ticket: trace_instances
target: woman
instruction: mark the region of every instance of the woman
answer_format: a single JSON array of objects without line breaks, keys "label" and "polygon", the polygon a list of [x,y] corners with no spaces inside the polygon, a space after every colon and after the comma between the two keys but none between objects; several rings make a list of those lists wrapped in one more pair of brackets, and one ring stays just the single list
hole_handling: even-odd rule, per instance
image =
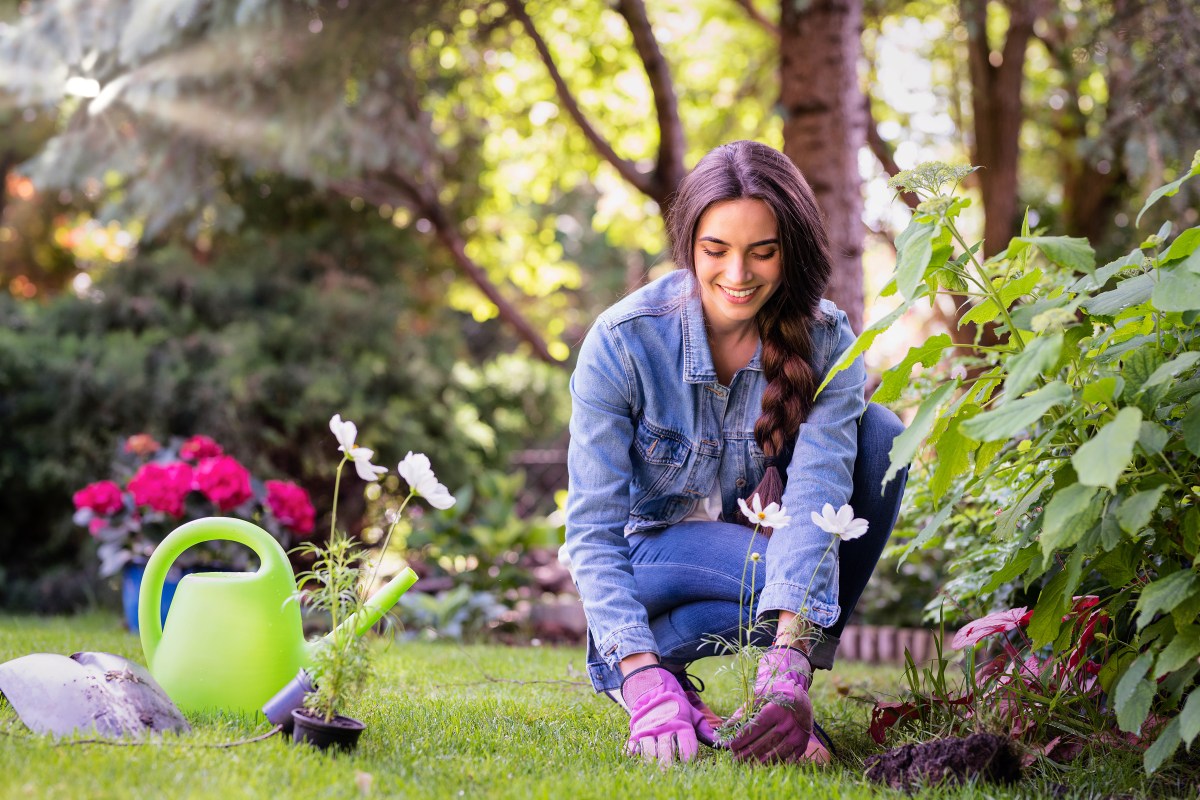
[{"label": "woman", "polygon": [[[601,315],[584,340],[570,385],[573,397],[565,551],[589,621],[589,674],[595,686],[631,711],[629,751],[664,763],[695,757],[699,741],[713,746],[716,717],[684,672],[694,659],[722,653],[718,640],[737,641],[739,630],[755,624],[756,642],[768,648],[759,664],[755,710],[729,745],[737,758],[768,761],[804,758],[813,726],[807,691],[813,667],[831,668],[842,627],[868,580],[896,518],[904,475],[880,491],[892,440],[902,428],[895,414],[864,402],[865,371],[860,358],[816,394],[825,374],[855,339],[845,314],[821,297],[831,273],[828,244],[813,193],[795,166],[779,152],[755,142],[739,141],[710,151],[682,182],[667,220],[675,271],[626,297]],[[823,558],[831,537],[808,520],[828,502],[836,509],[849,502],[869,522],[868,534]],[[780,494],[793,524],[754,535],[737,503],[757,492],[764,506]],[[743,565],[751,548],[758,558],[752,586]]]}]

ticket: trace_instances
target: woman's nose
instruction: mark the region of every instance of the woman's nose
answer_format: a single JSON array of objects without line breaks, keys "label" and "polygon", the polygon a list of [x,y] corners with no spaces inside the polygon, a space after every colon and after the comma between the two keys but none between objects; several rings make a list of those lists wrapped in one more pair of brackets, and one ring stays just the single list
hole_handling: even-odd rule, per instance
[{"label": "woman's nose", "polygon": [[725,272],[727,280],[734,283],[741,283],[746,281],[750,277],[745,258],[741,254],[731,253],[727,263]]}]

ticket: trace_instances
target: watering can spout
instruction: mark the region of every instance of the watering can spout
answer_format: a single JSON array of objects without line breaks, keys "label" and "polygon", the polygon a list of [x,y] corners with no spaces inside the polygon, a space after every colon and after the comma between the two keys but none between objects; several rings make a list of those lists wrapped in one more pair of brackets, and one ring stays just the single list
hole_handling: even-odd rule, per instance
[{"label": "watering can spout", "polygon": [[418,576],[410,567],[405,567],[369,599],[360,611],[348,618],[326,636],[312,643],[312,652],[327,643],[334,640],[345,632],[357,636],[362,636],[397,603],[400,597],[416,583]]}]

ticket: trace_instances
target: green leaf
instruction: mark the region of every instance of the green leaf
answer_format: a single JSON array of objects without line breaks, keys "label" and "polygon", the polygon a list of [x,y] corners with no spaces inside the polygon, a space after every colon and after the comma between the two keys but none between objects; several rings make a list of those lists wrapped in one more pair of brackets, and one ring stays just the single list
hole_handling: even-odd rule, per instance
[{"label": "green leaf", "polygon": [[1113,316],[1128,307],[1134,306],[1149,300],[1155,288],[1154,274],[1146,273],[1121,280],[1114,289],[1104,292],[1085,302],[1083,306],[1088,313],[1097,316]]},{"label": "green leaf", "polygon": [[1166,264],[1187,257],[1200,248],[1200,226],[1185,230],[1174,240],[1168,250],[1161,258],[1161,263]]},{"label": "green leaf", "polygon": [[1162,426],[1150,421],[1143,421],[1140,427],[1137,442],[1148,455],[1156,455],[1161,452],[1168,442],[1171,434]]},{"label": "green leaf", "polygon": [[1118,589],[1133,579],[1137,573],[1137,568],[1139,556],[1137,543],[1126,541],[1117,545],[1111,552],[1105,553],[1094,560],[1091,566],[1097,572],[1107,581],[1110,587]]},{"label": "green leaf", "polygon": [[872,401],[883,404],[892,402],[900,398],[902,390],[908,385],[912,368],[918,363],[928,367],[937,364],[941,359],[943,350],[955,345],[949,335],[942,333],[931,338],[922,345],[912,347],[901,362],[884,373],[880,386],[872,397]]},{"label": "green leaf", "polygon": [[956,379],[942,385],[922,402],[908,427],[894,440],[890,453],[891,462],[883,480],[884,485],[902,468],[911,462],[918,450],[921,443],[934,424],[939,406],[958,388],[960,382]]},{"label": "green leaf", "polygon": [[1140,249],[1135,249],[1126,255],[1109,263],[1090,274],[1085,274],[1068,287],[1066,291],[1075,294],[1090,292],[1101,288],[1115,275],[1122,270],[1127,268],[1142,265],[1142,254]]},{"label": "green leaf", "polygon": [[1137,623],[1139,629],[1143,628],[1152,621],[1155,615],[1160,612],[1170,612],[1200,590],[1200,583],[1191,569],[1183,569],[1152,582],[1142,590],[1135,609],[1140,612]]},{"label": "green leaf", "polygon": [[1135,226],[1140,225],[1140,219],[1149,208],[1159,200],[1164,197],[1174,196],[1185,181],[1194,176],[1200,173],[1200,163],[1196,163],[1192,167],[1189,172],[1172,182],[1155,190],[1148,198],[1135,220]]},{"label": "green leaf", "polygon": [[1023,249],[1019,246],[1014,254],[1014,245],[1019,243],[1034,246],[1050,261],[1074,272],[1092,272],[1095,265],[1095,254],[1090,244],[1086,238],[1059,236],[1054,237],[1040,236],[1024,236],[1011,239],[1008,252],[1011,257]]},{"label": "green leaf", "polygon": [[1154,742],[1146,751],[1144,755],[1144,767],[1146,774],[1152,774],[1176,752],[1181,741],[1180,732],[1180,720],[1175,718],[1162,728]]},{"label": "green leaf", "polygon": [[1200,401],[1192,405],[1180,423],[1180,427],[1186,447],[1194,455],[1200,456]]},{"label": "green leaf", "polygon": [[1009,438],[1038,421],[1046,411],[1055,406],[1070,402],[1073,396],[1071,389],[1061,381],[1055,381],[1025,397],[1008,402],[996,409],[985,412],[967,421],[962,428],[963,433],[979,441],[992,441]]},{"label": "green leaf", "polygon": [[1118,391],[1118,382],[1122,380],[1117,376],[1111,376],[1087,382],[1080,393],[1083,401],[1090,404],[1111,402]]},{"label": "green leaf", "polygon": [[1053,641],[1061,628],[1063,616],[1067,612],[1068,603],[1063,599],[1069,577],[1065,571],[1061,571],[1048,581],[1042,589],[1031,620],[1028,629],[1035,650]]},{"label": "green leaf", "polygon": [[1142,392],[1150,376],[1163,364],[1164,358],[1161,350],[1147,342],[1146,346],[1140,347],[1125,354],[1122,358],[1123,371],[1126,381],[1123,397],[1128,398],[1135,397]]},{"label": "green leaf", "polygon": [[904,299],[910,302],[918,296],[916,290],[929,263],[933,252],[932,242],[938,231],[939,225],[934,222],[919,222],[915,216],[910,224],[896,239],[897,256],[896,279],[897,287]]},{"label": "green leaf", "polygon": [[1021,549],[1006,561],[1000,569],[995,572],[980,591],[981,595],[987,595],[993,592],[1005,583],[1014,580],[1024,572],[1032,562],[1037,553],[1038,547],[1037,543],[1031,543]]},{"label": "green leaf", "polygon": [[1016,533],[1018,523],[1033,505],[1040,500],[1043,492],[1052,479],[1047,475],[1026,492],[1017,503],[1009,505],[999,517],[995,531],[995,537],[1000,540],[1004,540],[1012,536]]},{"label": "green leaf", "polygon": [[1200,656],[1200,625],[1193,625],[1188,626],[1178,633],[1168,646],[1159,653],[1154,676],[1158,679],[1184,666]]},{"label": "green leaf", "polygon": [[1103,498],[1094,487],[1076,483],[1056,491],[1045,508],[1042,531],[1040,537],[1043,553],[1048,555],[1056,550],[1074,545],[1099,519],[1103,508]]},{"label": "green leaf", "polygon": [[970,406],[949,422],[946,430],[938,440],[936,446],[937,457],[935,470],[929,485],[932,497],[940,497],[945,494],[954,478],[964,473],[970,465],[969,454],[979,446],[977,442],[963,435],[959,429],[962,423],[978,412],[978,406]]},{"label": "green leaf", "polygon": [[1005,384],[1006,391],[1000,402],[1016,399],[1034,384],[1038,376],[1054,367],[1057,362],[1063,343],[1063,334],[1060,332],[1049,335],[1041,335],[1034,338],[1024,350],[1008,360],[1009,375]]},{"label": "green leaf", "polygon": [[860,334],[853,344],[829,370],[817,391],[818,395],[835,376],[853,363],[855,359],[868,349],[876,338],[891,326],[908,308],[910,304],[904,303],[872,324]]},{"label": "green leaf", "polygon": [[1117,683],[1114,695],[1118,723],[1121,730],[1128,733],[1137,733],[1147,716],[1157,688],[1153,682],[1145,678],[1154,660],[1154,654],[1147,652],[1138,656]]},{"label": "green leaf", "polygon": [[1149,490],[1136,493],[1122,502],[1116,513],[1117,520],[1122,530],[1130,534],[1135,534],[1141,531],[1149,522],[1151,517],[1167,487],[1163,485]]},{"label": "green leaf", "polygon": [[1169,312],[1176,311],[1183,312],[1200,309],[1200,250],[1175,264],[1161,268],[1159,280],[1152,293],[1151,301],[1155,308]]},{"label": "green leaf", "polygon": [[998,293],[1006,309],[1017,299],[1031,292],[1044,275],[1040,270],[1034,269],[1015,279],[1010,280],[1001,286]]},{"label": "green leaf", "polygon": [[1189,748],[1192,742],[1200,732],[1200,687],[1194,687],[1190,693],[1179,717],[1181,724],[1181,738]]},{"label": "green leaf", "polygon": [[1145,385],[1147,387],[1173,379],[1196,364],[1200,359],[1200,352],[1194,351],[1186,351],[1158,367],[1147,379]]},{"label": "green leaf", "polygon": [[1139,409],[1126,407],[1120,410],[1114,419],[1105,425],[1088,441],[1081,446],[1071,459],[1080,483],[1087,486],[1104,486],[1115,492],[1117,480],[1129,464],[1133,455],[1133,448],[1138,436],[1143,415]]},{"label": "green leaf", "polygon": [[914,551],[923,545],[935,536],[954,510],[954,502],[948,502],[930,519],[919,533],[909,542],[901,553],[899,559],[901,563]]}]

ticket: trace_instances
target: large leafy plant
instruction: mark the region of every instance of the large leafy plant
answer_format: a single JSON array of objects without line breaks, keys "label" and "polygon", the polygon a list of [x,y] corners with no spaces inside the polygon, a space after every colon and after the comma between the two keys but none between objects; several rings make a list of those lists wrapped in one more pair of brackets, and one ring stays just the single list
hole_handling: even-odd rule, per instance
[{"label": "large leafy plant", "polygon": [[[977,326],[967,369],[957,369],[927,393],[892,450],[890,475],[922,453],[927,454],[928,521],[905,548],[905,555],[935,540],[953,516],[968,521],[975,544],[958,584],[964,596],[993,602],[1017,590],[1034,599],[1027,632],[1032,648],[1066,661],[1080,652],[1081,627],[1064,623],[1077,596],[1093,594],[1112,624],[1107,635],[1095,635],[1102,709],[1121,730],[1154,741],[1144,756],[1149,772],[1200,736],[1200,662],[1200,469],[1200,345],[1193,330],[1200,315],[1200,226],[1173,235],[1170,221],[1119,259],[1098,268],[1087,240],[1034,233],[1027,223],[1002,253],[983,261],[962,234],[957,219],[970,200],[953,195],[954,186],[973,169],[932,163],[898,174],[891,184],[923,198],[908,227],[897,240],[897,272],[883,293],[901,295],[900,306],[866,330],[826,379],[826,383],[914,304],[947,291],[972,304],[959,323]],[[876,401],[896,401],[916,364],[935,365],[957,344],[945,333],[911,348],[906,357],[884,375]],[[1200,152],[1185,174],[1151,194],[1141,213],[1200,173]]]}]

